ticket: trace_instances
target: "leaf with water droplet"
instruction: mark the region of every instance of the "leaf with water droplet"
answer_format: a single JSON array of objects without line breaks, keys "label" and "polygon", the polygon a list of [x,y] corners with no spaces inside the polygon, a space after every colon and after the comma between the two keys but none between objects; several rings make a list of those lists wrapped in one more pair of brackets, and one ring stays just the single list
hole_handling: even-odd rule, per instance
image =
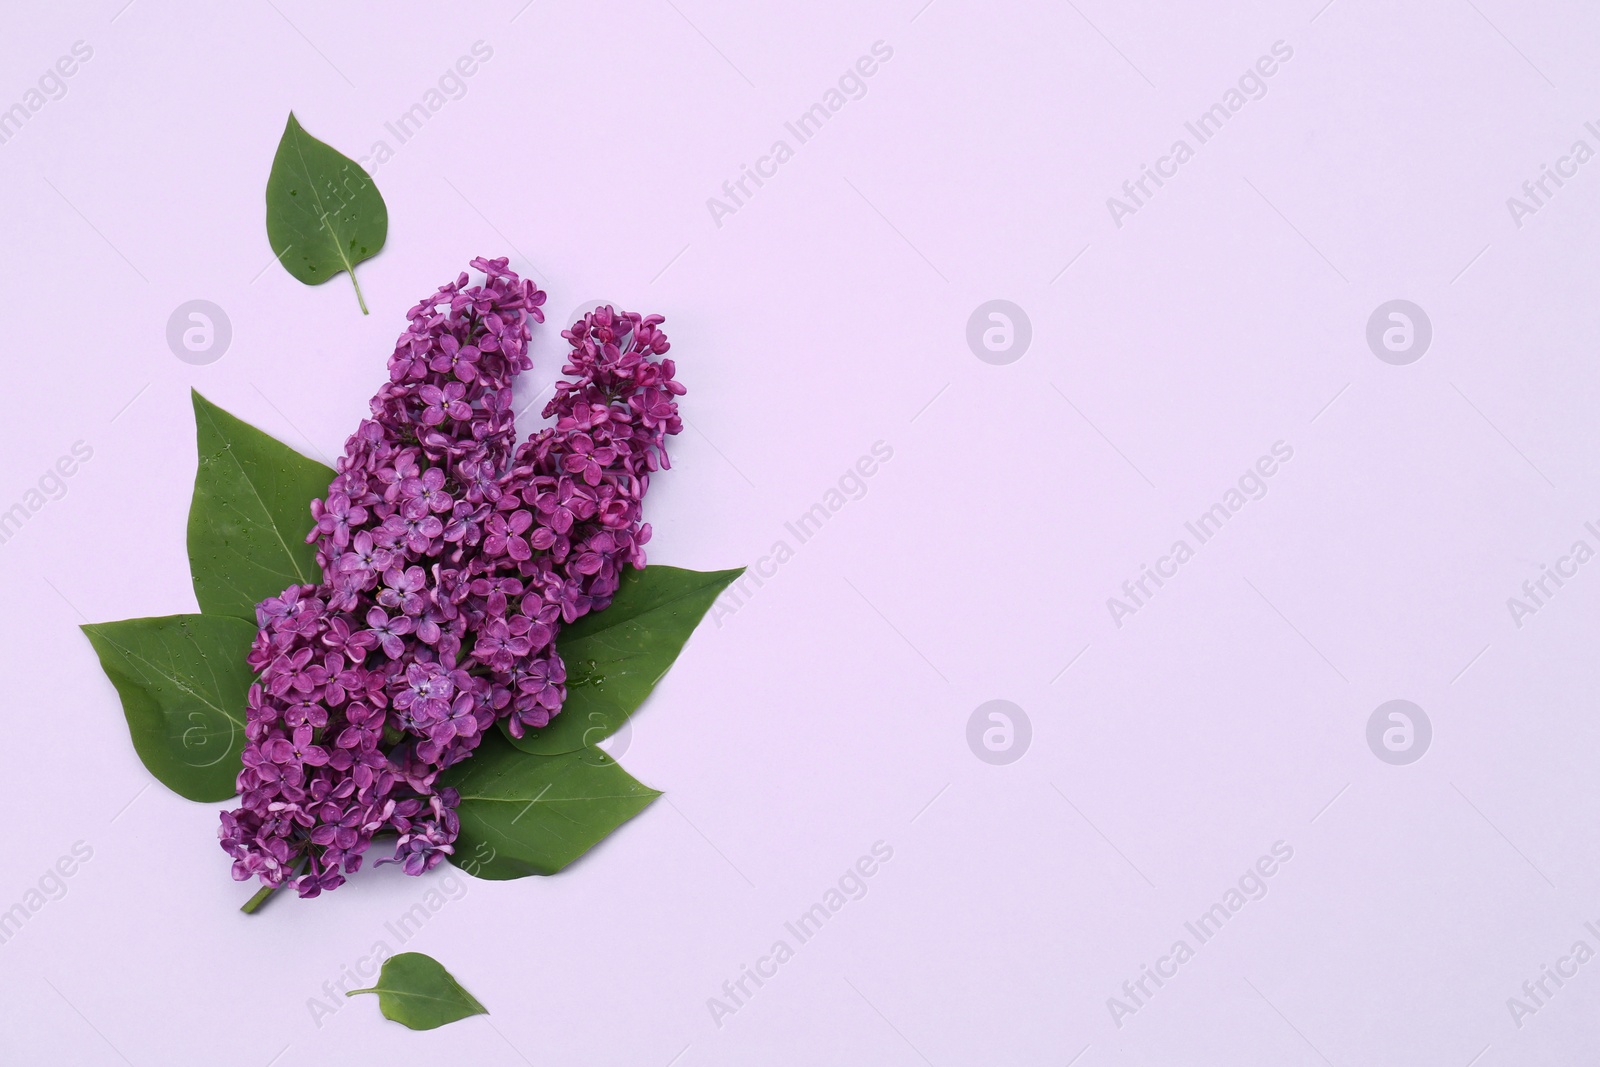
[{"label": "leaf with water droplet", "polygon": [[[559,631],[557,648],[569,670],[567,698],[560,713],[544,728],[528,731],[523,738],[509,740],[523,751],[545,755],[587,748],[612,735],[641,704],[675,661],[689,637],[719,594],[743,573],[743,568],[709,572],[654,565],[641,570],[626,569],[614,601],[606,609],[588,614]],[[578,665],[576,685],[572,681],[573,665]]]},{"label": "leaf with water droplet", "polygon": [[134,748],[145,766],[158,780],[182,796],[195,801],[216,802],[233,797],[244,743],[247,692],[254,678],[245,661],[256,632],[254,623],[228,616],[191,614],[83,625],[82,629],[97,653],[102,667],[120,696]]},{"label": "leaf with water droplet", "polygon": [[192,393],[200,458],[188,523],[188,552],[194,589],[202,612],[255,621],[254,604],[280,593],[291,584],[318,583],[322,577],[313,546],[304,541],[312,525],[309,501],[324,496],[335,473],[214,405],[196,391]]},{"label": "leaf with water droplet", "polygon": [[368,312],[353,270],[357,264],[377,254],[386,242],[388,218],[386,205],[373,180],[356,162],[306,132],[291,111],[272,164],[266,189],[266,224],[271,250],[291,275],[307,285],[318,285],[343,272],[349,273],[363,314]]},{"label": "leaf with water droplet", "polygon": [[565,868],[661,794],[632,778],[615,760],[598,748],[542,757],[517,750],[500,734],[490,731],[469,759],[444,771],[438,784],[459,790],[460,831],[451,862],[477,877],[494,880],[553,874]]}]

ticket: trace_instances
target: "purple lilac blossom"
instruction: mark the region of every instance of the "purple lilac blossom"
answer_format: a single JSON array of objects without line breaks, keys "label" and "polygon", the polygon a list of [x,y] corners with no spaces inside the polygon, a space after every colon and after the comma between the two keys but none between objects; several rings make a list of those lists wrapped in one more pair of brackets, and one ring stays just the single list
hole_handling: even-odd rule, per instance
[{"label": "purple lilac blossom", "polygon": [[566,672],[555,645],[560,626],[610,604],[626,565],[642,569],[651,531],[641,512],[651,473],[669,466],[664,438],[681,431],[674,368],[660,318],[598,308],[562,333],[572,348],[544,417],[554,422],[518,445],[512,408],[512,380],[532,365],[527,353],[531,324],[542,322],[545,293],[507,269],[507,259],[471,261],[486,280],[470,287],[466,272],[411,310],[368,418],[349,439],[325,499],[310,504],[322,584],[293,586],[256,606],[260,629],[247,661],[260,677],[249,693],[239,808],[221,815],[221,845],[234,860],[232,876],[315,896],[357,871],[375,836],[395,835],[393,861],[415,876],[443,862],[459,831],[456,791],[436,785],[440,771],[467,758],[497,721],[515,736],[545,725],[563,706]]}]

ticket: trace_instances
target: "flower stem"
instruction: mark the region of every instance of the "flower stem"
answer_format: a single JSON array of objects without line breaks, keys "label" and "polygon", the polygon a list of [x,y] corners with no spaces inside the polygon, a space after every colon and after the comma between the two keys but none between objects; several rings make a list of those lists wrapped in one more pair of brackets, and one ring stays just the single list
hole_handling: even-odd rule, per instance
[{"label": "flower stem", "polygon": [[279,887],[266,886],[256,893],[239,909],[246,914],[253,914]]},{"label": "flower stem", "polygon": [[305,870],[308,861],[306,856],[301,856],[281,886],[265,886],[256,893],[239,909],[246,914],[253,914],[271,895]]}]

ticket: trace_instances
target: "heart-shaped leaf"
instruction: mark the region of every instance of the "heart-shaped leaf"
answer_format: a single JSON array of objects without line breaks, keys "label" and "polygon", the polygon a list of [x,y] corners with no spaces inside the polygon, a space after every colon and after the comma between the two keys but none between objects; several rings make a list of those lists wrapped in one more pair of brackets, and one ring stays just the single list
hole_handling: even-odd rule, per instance
[{"label": "heart-shaped leaf", "polygon": [[323,577],[312,546],[304,542],[311,525],[309,501],[325,495],[335,472],[236,418],[193,391],[199,459],[188,524],[188,551],[194,589],[202,612],[255,621],[254,605],[296,583],[319,583]]},{"label": "heart-shaped leaf", "polygon": [[341,272],[349,273],[364,315],[368,311],[354,273],[355,265],[379,253],[387,239],[387,207],[373,180],[357,163],[305,131],[291,111],[272,165],[266,189],[266,223],[271,250],[292,276],[306,285],[321,284]]},{"label": "heart-shaped leaf", "polygon": [[636,781],[602,750],[590,749],[553,756],[538,756],[519,751],[498,733],[491,731],[468,759],[443,773],[439,785],[456,788],[462,797],[458,810],[461,827],[452,862],[474,876],[495,880],[553,874],[563,869],[661,794]]},{"label": "heart-shaped leaf", "polygon": [[511,742],[528,753],[553,754],[585,749],[613,734],[640,705],[675,661],[689,637],[722,590],[743,574],[744,568],[706,572],[657,565],[626,571],[611,606],[587,615],[560,630],[556,644],[568,672],[567,696],[560,713],[546,726]]},{"label": "heart-shaped leaf", "polygon": [[383,964],[376,987],[348,991],[347,996],[370,993],[378,994],[380,1010],[385,1017],[415,1030],[428,1030],[477,1014],[488,1014],[487,1009],[461,985],[438,961],[422,953],[406,952],[388,958]]},{"label": "heart-shaped leaf", "polygon": [[256,634],[255,624],[226,616],[191,614],[83,625],[84,630],[121,699],[134,748],[149,771],[164,784],[187,799],[204,802],[223,801],[233,796],[245,739],[246,698],[253,675],[244,661]]}]

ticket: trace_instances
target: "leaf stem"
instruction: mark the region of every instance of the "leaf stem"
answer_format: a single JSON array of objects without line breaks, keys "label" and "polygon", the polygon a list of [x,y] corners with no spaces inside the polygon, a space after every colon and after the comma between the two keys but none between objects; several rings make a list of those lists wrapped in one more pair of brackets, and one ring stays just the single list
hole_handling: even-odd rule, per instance
[{"label": "leaf stem", "polygon": [[366,988],[346,991],[345,995],[348,997],[359,994],[374,993],[379,993],[380,989],[377,987]]},{"label": "leaf stem", "polygon": [[354,273],[353,265],[347,272],[351,278],[358,300],[361,309],[364,315],[370,314],[364,299],[361,289]]}]

